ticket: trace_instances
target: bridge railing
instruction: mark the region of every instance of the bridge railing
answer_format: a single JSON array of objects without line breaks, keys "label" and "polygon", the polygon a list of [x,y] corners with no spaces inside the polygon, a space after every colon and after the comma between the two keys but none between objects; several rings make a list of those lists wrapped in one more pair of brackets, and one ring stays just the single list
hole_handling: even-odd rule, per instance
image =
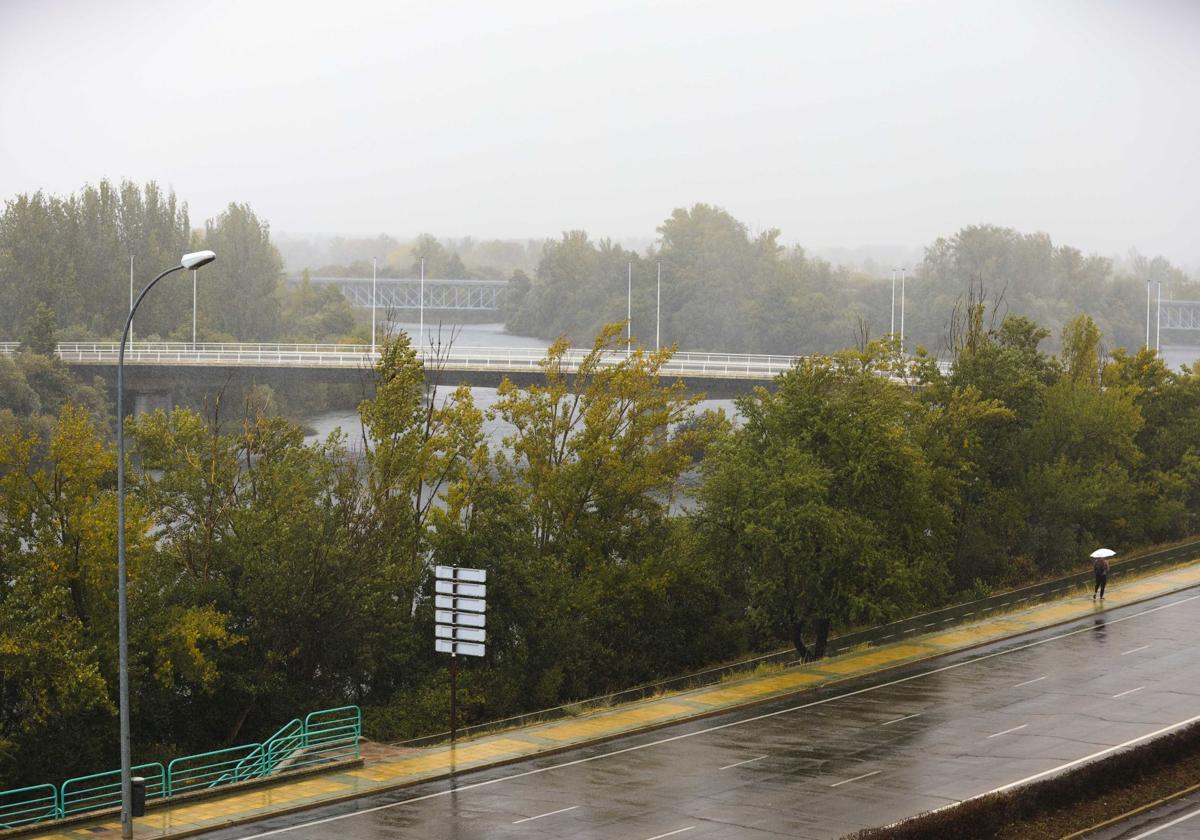
[{"label": "bridge railing", "polygon": [[[379,349],[373,355],[369,345],[355,344],[136,342],[127,347],[125,357],[130,364],[168,364],[206,366],[263,366],[329,368],[368,368],[379,358]],[[660,368],[663,375],[721,378],[731,377],[768,380],[790,369],[803,357],[765,354],[741,354],[683,351],[676,354]],[[418,356],[428,365],[437,365],[441,369],[508,372],[535,372],[541,369],[545,359],[546,349],[537,347],[453,346],[443,350],[419,349]],[[119,356],[119,344],[115,342],[72,342],[59,344],[57,352],[63,360],[77,364],[114,364]],[[582,347],[566,350],[562,361],[567,372],[576,371],[590,351]],[[602,365],[615,365],[628,357],[624,351],[608,351],[602,357]]]},{"label": "bridge railing", "polygon": [[[127,362],[135,364],[257,365],[304,366],[369,366],[378,356],[368,345],[340,344],[142,342],[141,342],[127,346],[125,357]],[[720,375],[744,375],[768,378],[785,371],[795,364],[797,357],[758,354],[679,352],[662,369],[666,374]],[[539,370],[545,358],[545,348],[532,348],[456,346],[438,353],[422,350],[417,353],[427,364],[436,363],[449,369]],[[58,355],[66,361],[78,363],[111,364],[119,358],[118,342],[71,342],[58,344]],[[576,370],[589,353],[587,349],[571,349],[564,354],[563,361],[568,370]],[[624,352],[615,351],[604,354],[602,364],[617,364],[627,356]]]}]

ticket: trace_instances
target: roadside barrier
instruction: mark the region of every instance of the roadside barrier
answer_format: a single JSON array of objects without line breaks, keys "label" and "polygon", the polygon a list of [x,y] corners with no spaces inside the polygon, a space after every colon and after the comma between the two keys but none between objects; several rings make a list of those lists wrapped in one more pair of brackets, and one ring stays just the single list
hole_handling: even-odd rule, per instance
[{"label": "roadside barrier", "polygon": [[[263,742],[221,749],[177,758],[164,765],[160,763],[141,764],[132,768],[132,775],[146,779],[146,801],[166,800],[183,794],[313,766],[358,758],[362,730],[361,711],[358,706],[344,706],[310,713],[303,719],[292,720]],[[6,829],[118,807],[121,800],[120,769],[68,779],[59,786],[44,784],[0,792],[0,829]]]},{"label": "roadside barrier", "polygon": [[[1028,606],[1063,596],[1091,583],[1093,576],[1089,562],[1087,570],[1037,584],[938,609],[885,624],[829,637],[825,656],[834,656],[859,647],[887,644],[927,632],[989,617],[998,612]],[[645,684],[630,689],[457,729],[460,738],[578,715],[593,709],[631,702],[663,693],[710,685],[729,677],[745,674],[763,665],[789,665],[798,662],[796,649],[791,647],[742,661]],[[1120,585],[1121,578],[1200,558],[1200,540],[1111,563],[1109,589]],[[447,731],[397,742],[397,746],[420,747],[448,740]]]}]

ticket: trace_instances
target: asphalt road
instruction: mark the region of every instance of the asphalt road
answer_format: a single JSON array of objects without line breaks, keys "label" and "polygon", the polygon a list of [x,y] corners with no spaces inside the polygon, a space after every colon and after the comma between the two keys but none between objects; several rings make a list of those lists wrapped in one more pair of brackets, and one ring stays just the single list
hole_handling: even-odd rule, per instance
[{"label": "asphalt road", "polygon": [[1200,793],[1194,793],[1172,801],[1152,810],[1100,831],[1088,835],[1087,840],[1140,840],[1147,837],[1156,840],[1194,840],[1200,836]]},{"label": "asphalt road", "polygon": [[[1200,620],[1200,592],[1190,590],[871,678],[745,710],[568,752],[203,835],[206,839],[275,837],[287,840],[412,838],[418,840],[601,838],[605,840],[833,838],[1055,772],[1200,716],[1200,646],[1194,643]],[[1184,833],[1155,835],[1163,840],[1200,828],[1200,818],[1182,824]]]}]

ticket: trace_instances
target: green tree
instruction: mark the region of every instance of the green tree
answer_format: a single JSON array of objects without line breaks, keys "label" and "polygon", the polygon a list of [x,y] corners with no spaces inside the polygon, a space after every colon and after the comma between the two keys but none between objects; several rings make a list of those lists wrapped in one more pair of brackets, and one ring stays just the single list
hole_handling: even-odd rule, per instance
[{"label": "green tree", "polygon": [[[734,574],[743,580],[756,624],[770,636],[790,637],[804,657],[822,657],[830,625],[882,620],[935,596],[944,583],[941,560],[949,529],[949,513],[936,491],[940,482],[923,448],[926,417],[909,391],[879,375],[889,354],[885,344],[872,344],[864,351],[805,359],[779,379],[774,394],[761,389],[737,401],[745,423],[705,460],[700,523],[716,556],[730,558]],[[810,652],[801,635],[808,620],[816,625],[816,644]]]}]

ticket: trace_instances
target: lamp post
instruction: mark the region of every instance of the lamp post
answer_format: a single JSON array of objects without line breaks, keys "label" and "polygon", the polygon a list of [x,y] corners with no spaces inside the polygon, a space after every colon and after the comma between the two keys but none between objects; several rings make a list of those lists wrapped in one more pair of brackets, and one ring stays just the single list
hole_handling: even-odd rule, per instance
[{"label": "lamp post", "polygon": [[371,355],[373,360],[376,349],[376,305],[377,301],[376,292],[376,266],[377,260],[373,256],[372,263],[372,286],[371,309]]},{"label": "lamp post", "polygon": [[660,332],[661,310],[661,262],[657,263],[657,280],[656,303],[656,350],[661,348]]},{"label": "lamp post", "polygon": [[125,463],[123,421],[123,367],[126,343],[131,330],[134,313],[148,292],[167,275],[180,270],[195,270],[213,261],[216,254],[209,250],[184,254],[179,264],[164,271],[142,290],[130,310],[120,344],[117,371],[117,418],[118,568],[119,677],[120,754],[121,758],[121,836],[127,840],[133,837],[129,703],[127,584],[125,537]]},{"label": "lamp post", "polygon": [[901,296],[900,319],[900,342],[901,356],[905,353],[904,337],[905,329],[905,290],[906,268],[901,268]]},{"label": "lamp post", "polygon": [[895,318],[896,296],[896,269],[893,267],[891,274],[891,299],[890,322],[890,328],[889,335],[895,336]]},{"label": "lamp post", "polygon": [[1162,283],[1160,279],[1157,283],[1156,325],[1155,334],[1156,343],[1155,348],[1156,354],[1160,353],[1161,341],[1161,309]]},{"label": "lamp post", "polygon": [[630,351],[632,337],[631,302],[632,276],[632,262],[628,262],[627,307],[627,346],[626,353]]},{"label": "lamp post", "polygon": [[424,320],[423,316],[424,294],[425,264],[425,258],[421,256],[420,264],[419,308],[420,320],[418,346],[418,353],[423,352],[423,328]]},{"label": "lamp post", "polygon": [[193,343],[193,351],[196,351],[197,339],[197,270],[192,270],[193,290],[193,329],[192,333]]},{"label": "lamp post", "polygon": [[1146,285],[1146,311],[1145,334],[1145,348],[1149,350],[1150,326],[1151,298],[1151,280],[1147,278]]}]

